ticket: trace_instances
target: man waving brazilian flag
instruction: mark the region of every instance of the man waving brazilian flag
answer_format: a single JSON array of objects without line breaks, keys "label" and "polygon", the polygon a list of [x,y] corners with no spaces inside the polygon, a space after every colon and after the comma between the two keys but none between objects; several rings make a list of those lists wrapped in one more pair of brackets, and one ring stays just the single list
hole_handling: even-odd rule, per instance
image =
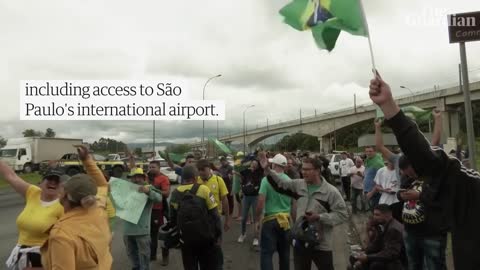
[{"label": "man waving brazilian flag", "polygon": [[368,32],[363,15],[360,0],[295,0],[280,10],[280,14],[284,17],[284,22],[296,29],[300,31],[311,29],[313,36],[318,47],[330,51],[334,48],[337,39],[341,31],[346,31],[354,35],[368,36]]}]

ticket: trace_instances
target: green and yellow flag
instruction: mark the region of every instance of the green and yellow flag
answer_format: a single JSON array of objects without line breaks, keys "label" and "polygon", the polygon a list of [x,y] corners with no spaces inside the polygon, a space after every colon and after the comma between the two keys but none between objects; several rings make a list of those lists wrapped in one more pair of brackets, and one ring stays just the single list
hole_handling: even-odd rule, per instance
[{"label": "green and yellow flag", "polygon": [[302,31],[309,29],[311,30],[316,43],[319,48],[331,51],[335,46],[336,41],[342,30],[350,33],[354,35],[368,36],[368,32],[363,15],[362,8],[359,0],[292,0],[294,1],[280,9],[280,13],[284,18],[284,22],[297,30]]}]

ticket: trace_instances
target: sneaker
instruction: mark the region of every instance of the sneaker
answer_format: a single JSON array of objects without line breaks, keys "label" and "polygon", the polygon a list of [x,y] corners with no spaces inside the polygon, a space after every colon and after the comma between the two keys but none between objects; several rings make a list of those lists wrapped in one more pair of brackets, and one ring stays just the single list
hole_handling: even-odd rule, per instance
[{"label": "sneaker", "polygon": [[240,243],[243,243],[246,237],[246,234],[241,234],[238,239],[237,241]]},{"label": "sneaker", "polygon": [[259,242],[257,238],[254,238],[253,242],[253,246],[255,247],[259,246]]}]

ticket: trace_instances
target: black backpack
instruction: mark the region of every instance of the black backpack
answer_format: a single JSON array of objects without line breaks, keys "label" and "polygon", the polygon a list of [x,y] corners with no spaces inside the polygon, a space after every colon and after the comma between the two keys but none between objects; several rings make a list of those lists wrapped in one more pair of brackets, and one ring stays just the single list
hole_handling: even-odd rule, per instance
[{"label": "black backpack", "polygon": [[210,221],[207,207],[205,201],[196,194],[200,186],[200,184],[195,183],[189,191],[184,191],[179,201],[177,213],[177,226],[184,244],[186,245],[203,246],[212,243],[215,239],[214,229]]}]

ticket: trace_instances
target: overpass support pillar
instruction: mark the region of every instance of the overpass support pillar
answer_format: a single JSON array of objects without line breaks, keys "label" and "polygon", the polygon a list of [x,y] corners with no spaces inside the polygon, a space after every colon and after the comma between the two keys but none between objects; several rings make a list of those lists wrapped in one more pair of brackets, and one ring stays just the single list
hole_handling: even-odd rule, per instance
[{"label": "overpass support pillar", "polygon": [[460,130],[460,119],[458,107],[450,107],[445,109],[445,111],[442,116],[443,131],[442,134],[442,142],[446,141],[448,137],[457,137],[458,134]]},{"label": "overpass support pillar", "polygon": [[332,150],[331,144],[331,140],[330,136],[323,136],[318,139],[320,144],[320,152],[326,154],[330,153]]}]

